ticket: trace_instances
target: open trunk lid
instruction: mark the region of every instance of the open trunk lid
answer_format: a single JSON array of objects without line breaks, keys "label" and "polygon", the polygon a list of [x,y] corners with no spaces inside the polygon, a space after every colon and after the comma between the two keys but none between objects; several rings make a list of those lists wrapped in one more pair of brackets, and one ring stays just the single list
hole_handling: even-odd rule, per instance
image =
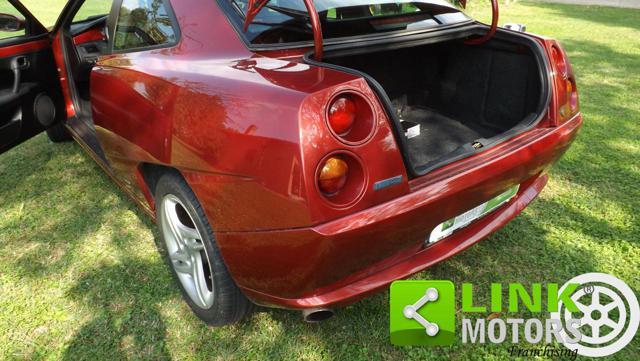
[{"label": "open trunk lid", "polygon": [[[315,7],[314,0],[302,0],[306,8],[309,17],[313,32],[314,46],[314,59],[319,61],[322,59],[324,42],[321,23],[319,14]],[[247,31],[250,24],[253,22],[260,11],[269,4],[270,0],[248,0],[248,3],[243,27],[243,31]],[[492,22],[489,31],[484,35],[478,38],[469,40],[470,43],[480,44],[489,40],[495,33],[497,26],[499,14],[498,0],[492,0]],[[466,0],[451,0],[449,1],[463,8],[466,8]],[[363,3],[368,4],[377,4],[386,3],[386,0],[364,0]]]}]

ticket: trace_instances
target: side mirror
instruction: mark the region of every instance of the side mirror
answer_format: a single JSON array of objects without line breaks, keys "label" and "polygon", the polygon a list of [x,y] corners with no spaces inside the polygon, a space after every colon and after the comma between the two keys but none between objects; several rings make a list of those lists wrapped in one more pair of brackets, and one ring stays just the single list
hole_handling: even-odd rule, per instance
[{"label": "side mirror", "polygon": [[17,32],[25,29],[25,20],[13,15],[9,14],[0,13],[0,31],[5,32]]}]

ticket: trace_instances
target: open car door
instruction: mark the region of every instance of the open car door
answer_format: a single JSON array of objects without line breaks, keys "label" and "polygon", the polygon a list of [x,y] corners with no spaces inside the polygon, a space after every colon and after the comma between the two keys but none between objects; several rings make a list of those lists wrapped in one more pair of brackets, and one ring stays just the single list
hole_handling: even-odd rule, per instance
[{"label": "open car door", "polygon": [[29,139],[65,118],[63,101],[57,69],[51,47],[49,32],[18,0],[0,0],[0,154]]}]

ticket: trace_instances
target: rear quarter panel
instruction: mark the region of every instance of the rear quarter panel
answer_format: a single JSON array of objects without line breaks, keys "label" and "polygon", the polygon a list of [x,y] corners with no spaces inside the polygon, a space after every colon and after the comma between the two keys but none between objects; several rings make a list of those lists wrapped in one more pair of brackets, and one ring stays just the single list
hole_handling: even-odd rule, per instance
[{"label": "rear quarter panel", "polygon": [[[215,2],[174,1],[173,6],[181,27],[182,39],[176,47],[125,54],[116,54],[101,59],[92,73],[91,88],[93,114],[98,136],[114,172],[132,192],[144,200],[139,167],[143,162],[175,167],[182,173],[202,204],[216,232],[296,228],[307,226],[361,209],[408,191],[402,160],[388,127],[382,127],[377,139],[386,146],[371,145],[365,154],[373,175],[382,179],[400,174],[404,175],[404,184],[386,192],[372,193],[354,209],[336,210],[324,203],[315,189],[315,172],[319,159],[330,151],[345,146],[324,134],[324,103],[332,94],[326,90],[346,83],[362,87],[364,83],[350,75],[304,64],[298,60],[276,59],[255,54],[247,50]],[[387,118],[379,118],[383,125]]]}]

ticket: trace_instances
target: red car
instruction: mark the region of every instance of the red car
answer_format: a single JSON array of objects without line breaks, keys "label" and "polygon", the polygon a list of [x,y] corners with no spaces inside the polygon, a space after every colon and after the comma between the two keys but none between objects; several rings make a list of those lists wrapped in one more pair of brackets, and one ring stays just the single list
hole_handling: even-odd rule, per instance
[{"label": "red car", "polygon": [[539,194],[547,181],[547,170],[569,147],[582,124],[574,75],[565,53],[556,41],[527,33],[497,28],[497,5],[491,26],[478,23],[443,0],[116,0],[96,13],[96,0],[69,0],[54,28],[48,30],[17,0],[9,0],[16,14],[0,14],[0,31],[20,31],[19,36],[0,39],[0,151],[6,150],[44,130],[54,142],[74,138],[136,203],[156,220],[168,262],[188,304],[199,317],[214,326],[239,321],[255,304],[301,310],[309,322],[331,317],[334,307],[344,306],[464,250],[509,222]]}]

